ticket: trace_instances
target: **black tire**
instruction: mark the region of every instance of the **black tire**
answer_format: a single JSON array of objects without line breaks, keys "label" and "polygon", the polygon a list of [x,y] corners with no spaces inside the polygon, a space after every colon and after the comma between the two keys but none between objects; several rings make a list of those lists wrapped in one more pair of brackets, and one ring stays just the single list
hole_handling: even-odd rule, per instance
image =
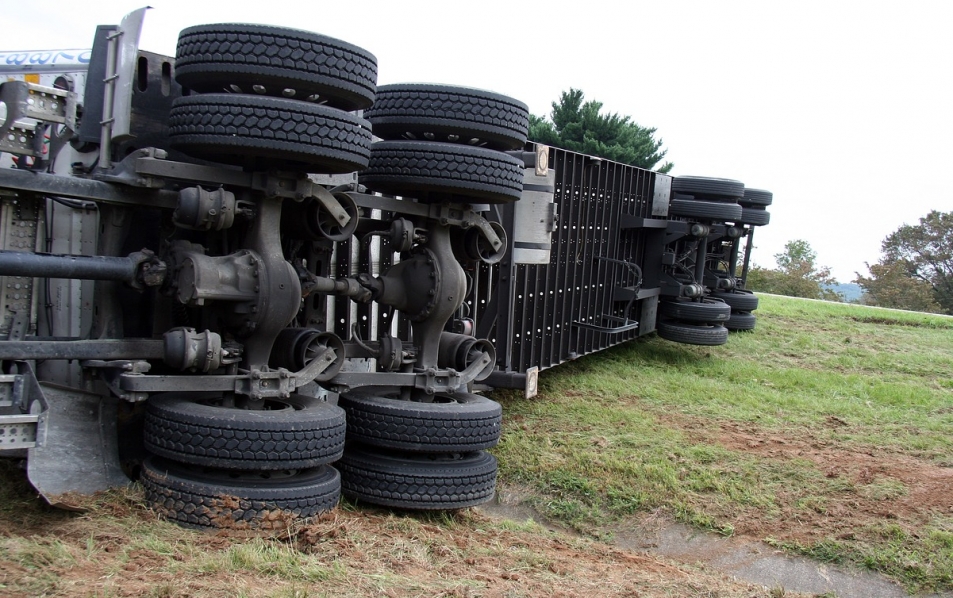
[{"label": "black tire", "polygon": [[340,497],[341,477],[337,470],[327,465],[313,469],[276,472],[233,472],[206,469],[184,465],[156,457],[149,457],[143,462],[140,481],[145,491],[146,502],[159,516],[187,527],[200,528],[234,528],[287,529],[291,519],[310,517],[334,509]]},{"label": "black tire", "polygon": [[332,108],[287,99],[229,94],[206,94],[176,98],[169,113],[169,135],[172,146],[195,157],[261,169],[303,170],[330,174],[352,172],[366,167],[369,159],[371,140],[370,123],[354,115]]},{"label": "black tire", "polygon": [[529,111],[527,105],[507,96],[483,90],[439,85],[398,84],[378,87],[375,104],[363,114],[372,124],[374,135],[386,140],[421,140],[475,145],[500,150],[518,149],[525,143],[529,124]]},{"label": "black tire", "polygon": [[660,337],[669,341],[687,344],[707,346],[718,346],[726,343],[728,339],[728,329],[721,325],[693,324],[674,321],[659,320],[656,325],[656,329]]},{"label": "black tire", "polygon": [[729,305],[733,310],[748,312],[755,311],[758,307],[759,299],[752,291],[739,290],[733,291],[717,291],[712,293],[712,297],[723,301]]},{"label": "black tire", "polygon": [[695,195],[697,199],[703,197],[724,198],[741,198],[744,194],[744,184],[739,181],[728,179],[692,176],[681,176],[673,178],[671,191]]},{"label": "black tire", "polygon": [[756,321],[756,317],[749,312],[733,311],[729,320],[725,323],[725,327],[731,331],[747,331],[755,329]]},{"label": "black tire", "polygon": [[741,208],[738,204],[730,203],[705,201],[676,199],[671,200],[669,210],[670,215],[718,221],[734,221],[741,216]]},{"label": "black tire", "polygon": [[175,79],[183,86],[202,93],[213,93],[229,91],[248,94],[260,94],[323,103],[346,111],[368,108],[374,100],[377,77],[377,60],[372,54],[361,48],[333,38],[295,29],[247,24],[211,24],[187,28],[180,33],[176,50]]},{"label": "black tire", "polygon": [[390,455],[355,446],[349,446],[339,465],[342,477],[342,492],[350,498],[373,504],[414,510],[457,509],[478,505],[492,500],[495,494],[497,463],[493,456],[485,452],[433,455]]},{"label": "black tire", "polygon": [[745,224],[753,226],[763,226],[769,224],[770,220],[770,213],[763,209],[749,208],[742,207],[742,213],[740,218],[734,222],[737,224]]},{"label": "black tire", "polygon": [[688,322],[715,323],[728,321],[731,315],[731,308],[721,300],[709,298],[705,298],[700,301],[695,301],[688,299],[676,299],[659,302],[658,313],[668,318]]},{"label": "black tire", "polygon": [[773,195],[770,191],[755,189],[745,188],[744,193],[744,197],[738,202],[743,205],[747,204],[753,206],[757,206],[766,207],[771,205],[773,200]]},{"label": "black tire", "polygon": [[387,397],[372,389],[362,390],[340,396],[338,404],[347,414],[347,440],[374,446],[416,452],[473,452],[496,446],[500,437],[502,408],[498,403],[482,396],[467,393],[437,394],[433,403],[419,403]]},{"label": "black tire", "polygon": [[266,401],[266,410],[248,410],[220,407],[215,399],[202,401],[186,394],[169,393],[152,397],[147,404],[144,429],[144,446],[154,454],[184,463],[216,468],[270,470],[308,468],[334,462],[342,456],[346,436],[345,413],[341,408],[318,399],[301,395]]},{"label": "black tire", "polygon": [[[368,168],[359,176],[360,183],[375,191],[397,195],[408,195],[422,201],[438,201],[446,198],[448,194],[476,199],[486,203],[508,203],[518,200],[522,194],[523,162],[509,155],[489,149],[452,144],[408,141],[380,141],[372,146]],[[429,194],[438,194],[435,198]]]}]

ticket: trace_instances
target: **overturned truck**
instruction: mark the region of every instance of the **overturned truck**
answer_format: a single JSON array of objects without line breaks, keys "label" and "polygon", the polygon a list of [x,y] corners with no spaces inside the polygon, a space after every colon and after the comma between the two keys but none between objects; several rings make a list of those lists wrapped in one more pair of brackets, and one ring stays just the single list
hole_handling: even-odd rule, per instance
[{"label": "overturned truck", "polygon": [[181,31],[174,59],[138,50],[142,10],[115,26],[100,26],[91,50],[5,54],[0,102],[0,455],[25,460],[30,483],[52,504],[68,504],[71,493],[89,493],[138,479],[156,512],[183,525],[254,524],[274,509],[305,517],[333,508],[341,494],[372,504],[415,509],[456,509],[492,499],[498,470],[489,449],[500,439],[501,405],[474,392],[474,387],[508,387],[534,394],[540,370],[655,332],[669,341],[706,345],[726,343],[729,331],[754,329],[757,297],[743,288],[754,227],[767,224],[771,194],[733,180],[665,175],[526,141],[527,105],[499,94],[468,88],[417,84],[376,86],[376,58],[361,48],[314,33],[259,25],[227,24],[197,26]]}]

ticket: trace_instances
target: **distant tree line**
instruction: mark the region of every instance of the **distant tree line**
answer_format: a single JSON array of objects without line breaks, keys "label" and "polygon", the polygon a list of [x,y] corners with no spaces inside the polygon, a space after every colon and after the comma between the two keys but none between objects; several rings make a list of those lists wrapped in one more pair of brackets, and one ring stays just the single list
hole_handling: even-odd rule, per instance
[{"label": "distant tree line", "polygon": [[792,240],[786,244],[783,252],[774,255],[778,268],[771,269],[755,266],[749,270],[746,285],[748,289],[769,293],[797,297],[838,301],[843,297],[829,287],[837,284],[828,267],[817,265],[817,255],[806,240]]},{"label": "distant tree line", "polygon": [[[875,264],[866,263],[870,275],[857,274],[854,282],[864,290],[860,303],[877,306],[925,312],[953,314],[953,212],[944,213],[934,210],[914,225],[904,224],[883,240],[881,259]],[[794,240],[787,243],[784,251],[774,255],[778,268],[771,269],[755,266],[750,269],[746,287],[752,290],[798,297],[833,300],[844,299],[830,288],[838,282],[831,276],[829,268],[817,264],[817,254],[805,240]]]},{"label": "distant tree line", "polygon": [[953,314],[953,212],[941,212],[933,210],[915,225],[905,224],[886,237],[882,244],[882,255],[877,264],[866,264],[871,276],[864,276],[858,273],[855,282],[865,290],[865,303],[873,305],[918,311]]}]

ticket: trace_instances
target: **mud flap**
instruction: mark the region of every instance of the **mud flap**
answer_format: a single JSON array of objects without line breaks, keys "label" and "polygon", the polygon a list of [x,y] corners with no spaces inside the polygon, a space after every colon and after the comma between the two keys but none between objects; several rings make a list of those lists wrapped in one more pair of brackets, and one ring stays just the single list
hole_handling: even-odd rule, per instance
[{"label": "mud flap", "polygon": [[75,508],[69,494],[87,495],[113,487],[128,485],[130,481],[121,470],[118,449],[117,418],[118,399],[47,384],[38,384],[34,389],[41,394],[32,404],[34,410],[44,409],[39,413],[36,446],[28,451],[28,478],[36,490],[53,506],[63,508]]}]

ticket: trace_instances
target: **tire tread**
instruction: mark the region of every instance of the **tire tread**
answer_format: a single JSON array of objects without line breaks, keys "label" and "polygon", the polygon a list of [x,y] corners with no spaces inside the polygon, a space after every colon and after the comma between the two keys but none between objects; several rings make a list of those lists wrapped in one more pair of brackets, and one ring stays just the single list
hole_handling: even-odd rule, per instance
[{"label": "tire tread", "polygon": [[384,141],[373,144],[368,167],[359,176],[360,183],[376,191],[401,195],[408,192],[412,196],[421,192],[430,192],[460,195],[493,203],[506,203],[518,200],[521,196],[523,183],[523,165],[521,161],[507,154],[483,148],[451,144],[410,141]]},{"label": "tire tread", "polygon": [[259,412],[203,406],[175,396],[150,399],[145,416],[143,437],[145,446],[151,453],[180,462],[203,466],[231,469],[258,469],[267,470],[308,468],[334,462],[343,454],[346,433],[345,414],[339,407],[318,401],[306,409],[285,412]]},{"label": "tire tread", "polygon": [[329,106],[349,110],[366,109],[374,101],[377,77],[377,61],[373,54],[346,42],[314,33],[288,28],[239,24],[215,24],[190,27],[180,32],[176,51],[175,78],[183,86],[201,92],[222,92],[228,85],[255,82],[278,88],[275,93],[291,87],[303,95],[320,94]]},{"label": "tire tread", "polygon": [[327,465],[305,473],[297,485],[245,487],[219,484],[212,480],[203,480],[161,459],[149,458],[144,461],[140,481],[145,491],[146,501],[159,516],[187,527],[204,528],[239,527],[268,528],[275,524],[282,527],[287,526],[287,517],[272,518],[275,513],[305,518],[332,510],[339,500],[341,485],[339,472]]},{"label": "tire tread", "polygon": [[393,507],[426,510],[465,508],[484,503],[492,499],[495,493],[497,464],[493,456],[484,452],[473,453],[465,456],[465,461],[427,464],[390,458],[368,450],[349,448],[339,464],[342,476],[342,491],[346,496],[374,504]]},{"label": "tire tread", "polygon": [[284,170],[321,168],[321,172],[330,174],[352,172],[366,167],[370,156],[371,135],[369,123],[362,118],[328,107],[279,98],[225,94],[206,94],[175,98],[168,117],[170,141],[174,147],[193,156],[230,164],[244,165],[249,158],[260,168],[276,167]]},{"label": "tire tread", "polygon": [[447,142],[453,136],[461,137],[460,143],[468,143],[470,139],[477,138],[485,147],[501,150],[517,149],[525,143],[529,124],[529,111],[526,105],[514,99],[487,91],[457,87],[433,85],[398,84],[379,87],[374,105],[365,112],[365,117],[372,123],[375,135],[383,139],[393,140],[402,139],[410,132],[417,139],[428,139],[424,134],[434,135],[432,141]]}]

